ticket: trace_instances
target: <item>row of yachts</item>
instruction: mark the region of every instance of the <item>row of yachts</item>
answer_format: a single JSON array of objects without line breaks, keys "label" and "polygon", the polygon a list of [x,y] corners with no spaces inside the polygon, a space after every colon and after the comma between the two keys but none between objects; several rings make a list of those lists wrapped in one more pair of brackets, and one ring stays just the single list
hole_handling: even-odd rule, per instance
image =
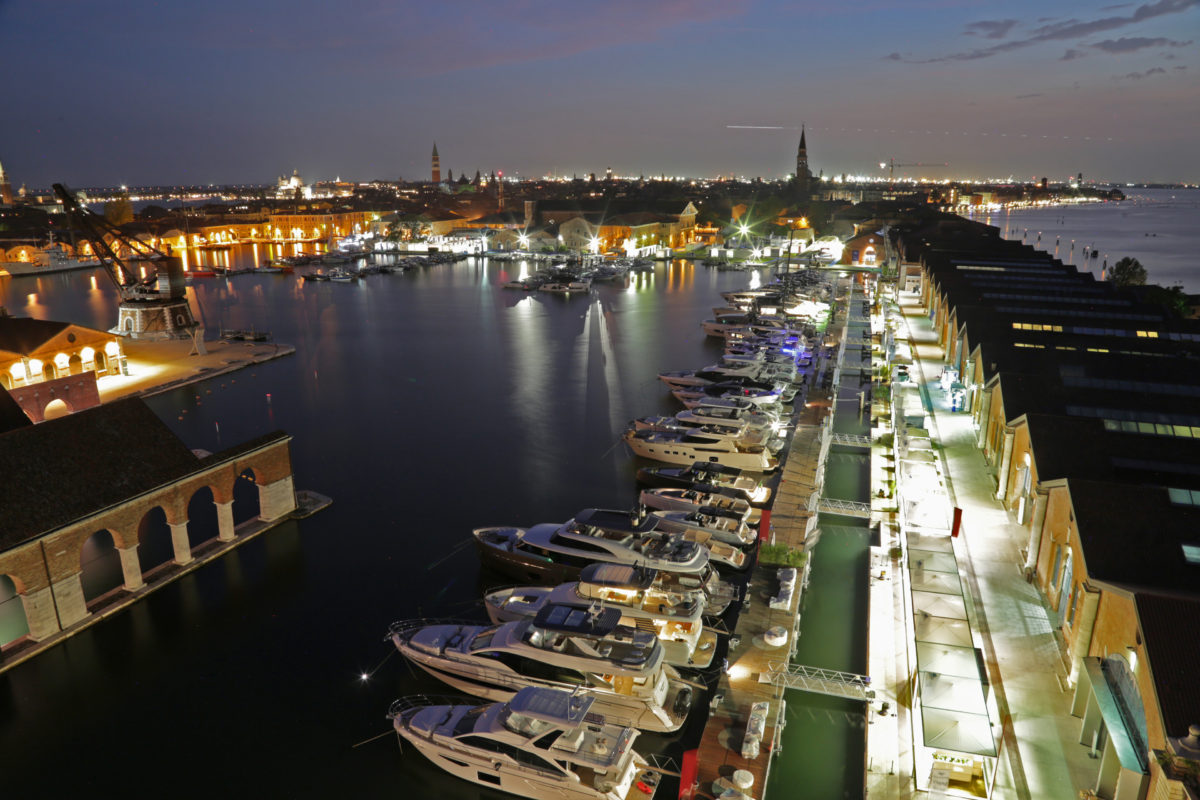
[{"label": "row of yachts", "polygon": [[707,335],[724,338],[726,348],[719,361],[698,369],[660,372],[658,376],[685,409],[672,416],[643,417],[632,421],[624,434],[624,440],[637,456],[673,464],[703,461],[756,472],[771,472],[779,466],[777,454],[784,443],[787,430],[785,404],[792,403],[802,390],[812,363],[813,330],[787,315],[762,313],[758,307],[769,294],[762,292],[726,293],[726,302],[748,304],[751,310],[734,306],[715,309],[715,318],[702,323]]},{"label": "row of yachts", "polygon": [[[673,419],[645,418],[630,425],[630,444],[682,427],[716,449],[696,458],[648,456],[660,464],[639,469],[640,501],[634,510],[587,508],[565,522],[477,528],[472,535],[483,565],[518,582],[488,591],[483,602],[490,622],[418,619],[392,623],[386,638],[407,661],[452,688],[485,702],[412,696],[395,702],[388,713],[398,734],[437,766],[465,780],[531,798],[588,798],[592,800],[632,800],[653,797],[663,772],[632,747],[639,732],[675,733],[686,723],[717,657],[723,615],[736,609],[759,540],[758,521],[771,495],[760,474],[775,467],[775,456],[742,469],[726,455],[759,448],[765,453],[777,453],[786,431],[780,407],[787,390],[781,387],[774,403],[752,402],[747,394],[706,396]],[[726,365],[757,366],[741,378],[795,385],[802,341],[792,332],[776,341],[745,338],[735,345],[748,355],[752,342],[758,356],[723,360]],[[777,356],[792,348],[792,373]]]}]

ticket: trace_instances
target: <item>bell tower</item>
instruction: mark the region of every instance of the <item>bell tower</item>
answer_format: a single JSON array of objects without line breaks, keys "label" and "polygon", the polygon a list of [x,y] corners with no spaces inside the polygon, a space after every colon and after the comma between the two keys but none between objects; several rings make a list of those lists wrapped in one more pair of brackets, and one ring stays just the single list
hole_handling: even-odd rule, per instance
[{"label": "bell tower", "polygon": [[806,134],[804,126],[802,124],[802,132],[799,142],[796,160],[796,164],[795,179],[797,187],[801,192],[807,193],[810,189],[811,173],[809,169],[806,142]]},{"label": "bell tower", "polygon": [[0,204],[11,205],[14,201],[12,187],[4,170],[2,164],[0,164]]},{"label": "bell tower", "polygon": [[433,146],[432,155],[432,174],[431,181],[436,184],[441,182],[440,160],[435,141]]}]

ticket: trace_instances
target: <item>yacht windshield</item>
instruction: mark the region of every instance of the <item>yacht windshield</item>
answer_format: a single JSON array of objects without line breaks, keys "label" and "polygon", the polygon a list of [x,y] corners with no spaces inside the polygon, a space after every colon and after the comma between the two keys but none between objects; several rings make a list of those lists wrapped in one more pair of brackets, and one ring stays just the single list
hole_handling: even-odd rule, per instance
[{"label": "yacht windshield", "polygon": [[549,729],[555,727],[552,723],[508,710],[503,715],[500,721],[509,731],[531,738],[538,736]]},{"label": "yacht windshield", "polygon": [[474,636],[469,646],[469,651],[475,651],[484,648],[489,647],[496,629],[490,628]]}]

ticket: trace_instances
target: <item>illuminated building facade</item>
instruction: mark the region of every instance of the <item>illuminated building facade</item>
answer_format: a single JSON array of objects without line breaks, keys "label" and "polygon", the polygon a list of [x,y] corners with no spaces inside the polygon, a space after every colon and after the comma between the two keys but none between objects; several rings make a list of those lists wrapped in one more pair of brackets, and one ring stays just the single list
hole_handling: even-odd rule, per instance
[{"label": "illuminated building facade", "polygon": [[5,172],[2,164],[0,164],[0,204],[10,205],[14,202],[14,198],[12,188],[8,178]]},{"label": "illuminated building facade", "polygon": [[92,372],[99,375],[120,374],[124,358],[118,335],[69,323],[7,316],[0,316],[0,386],[9,389],[31,386],[62,377]]},{"label": "illuminated building facade", "polygon": [[1077,740],[1095,755],[1086,796],[1118,800],[1185,796],[1167,753],[1200,717],[1200,684],[1190,675],[1200,634],[1200,386],[1193,366],[1200,349],[1200,325],[1025,245],[1001,240],[993,227],[933,224],[897,235],[902,264],[920,264],[918,290],[946,359],[943,378],[960,411],[969,415],[998,501],[1023,530],[1019,566],[1039,593],[1063,660]]}]

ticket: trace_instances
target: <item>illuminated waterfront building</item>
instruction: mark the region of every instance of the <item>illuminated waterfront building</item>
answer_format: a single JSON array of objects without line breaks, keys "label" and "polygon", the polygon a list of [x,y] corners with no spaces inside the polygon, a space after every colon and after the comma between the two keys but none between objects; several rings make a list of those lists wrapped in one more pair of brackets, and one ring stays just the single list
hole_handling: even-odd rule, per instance
[{"label": "illuminated waterfront building", "polygon": [[1,163],[0,166],[0,204],[9,205],[13,203],[14,199],[11,185]]}]

